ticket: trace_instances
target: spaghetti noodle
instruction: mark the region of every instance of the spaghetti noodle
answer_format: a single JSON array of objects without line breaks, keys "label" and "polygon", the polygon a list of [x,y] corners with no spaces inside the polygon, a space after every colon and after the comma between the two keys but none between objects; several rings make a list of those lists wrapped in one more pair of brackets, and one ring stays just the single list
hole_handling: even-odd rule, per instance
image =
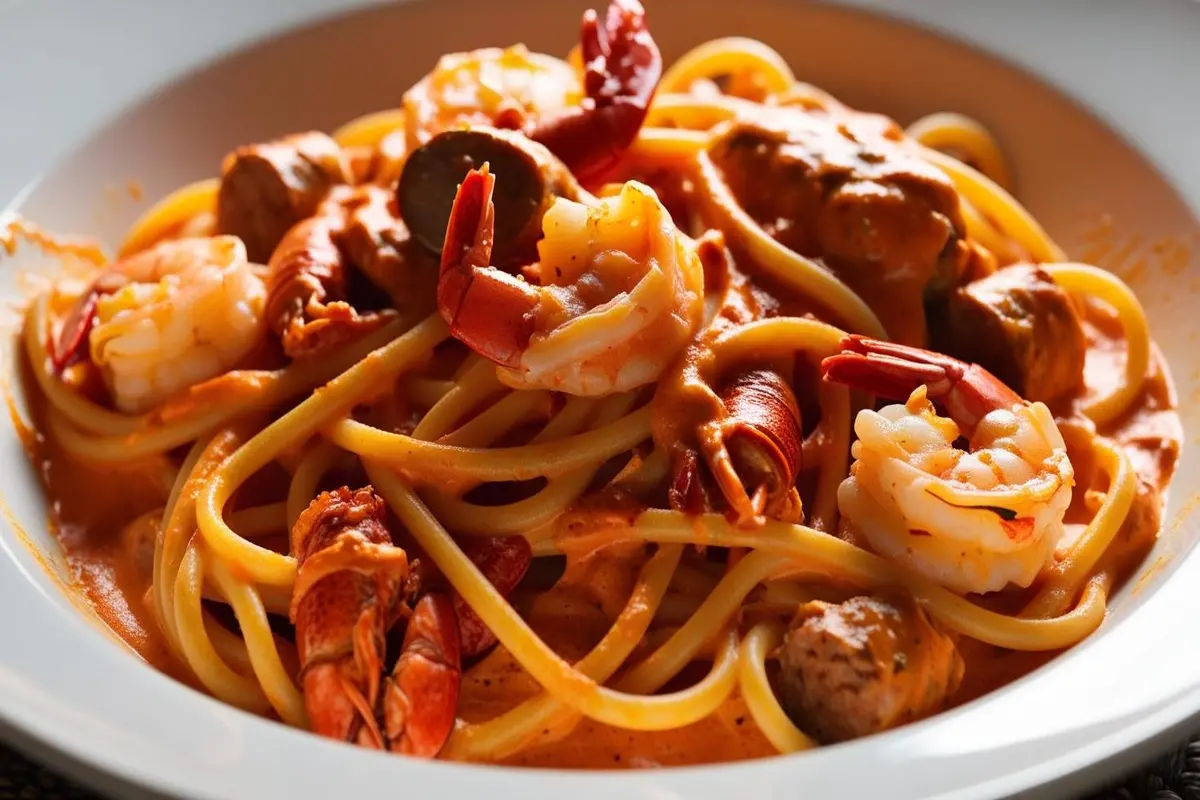
[{"label": "spaghetti noodle", "polygon": [[[135,486],[128,509],[89,512],[88,526],[116,526],[156,512],[153,542],[122,533],[129,605],[144,604],[172,672],[233,706],[364,745],[459,760],[551,765],[588,742],[634,765],[643,732],[682,737],[680,762],[794,751],[883,729],[954,704],[965,665],[954,644],[968,638],[1008,650],[1053,651],[1076,644],[1103,623],[1107,600],[1136,562],[1123,542],[1155,538],[1137,504],[1161,502],[1154,476],[1139,475],[1119,432],[1167,385],[1136,296],[1112,274],[1072,262],[1014,198],[1002,148],[980,124],[958,114],[932,114],[907,128],[854,110],[796,78],[780,55],[758,41],[730,37],[698,46],[665,71],[636,1],[616,0],[605,20],[585,18],[582,56],[565,62],[513,48],[448,56],[406,95],[403,109],[370,113],[327,136],[311,133],[235,151],[218,177],[183,187],[146,212],[87,286],[64,280],[29,305],[22,336],[50,494],[71,507],[69,481],[115,476]],[[234,236],[259,294],[235,295],[193,243]],[[127,380],[185,385],[151,408],[117,410],[114,399]],[[907,671],[873,662],[868,639],[883,630]],[[227,325],[201,328],[235,309],[257,317],[252,341]],[[1071,325],[1079,350],[1037,340],[1050,324]],[[1091,353],[1121,350],[1120,375],[1084,367]],[[975,313],[978,336],[954,336],[952,307]],[[186,355],[169,363],[158,354],[188,334]],[[840,687],[817,676],[859,665]],[[313,353],[288,349],[296,330]]]}]

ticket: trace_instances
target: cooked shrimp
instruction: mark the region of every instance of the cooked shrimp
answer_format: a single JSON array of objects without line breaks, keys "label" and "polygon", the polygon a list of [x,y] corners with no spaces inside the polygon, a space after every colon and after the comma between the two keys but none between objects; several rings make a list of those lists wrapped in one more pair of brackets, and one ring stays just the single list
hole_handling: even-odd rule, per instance
[{"label": "cooked shrimp", "polygon": [[394,309],[369,310],[356,308],[351,299],[352,272],[365,272],[370,282],[386,290],[396,307],[408,311],[423,307],[433,288],[432,264],[420,263],[423,255],[411,247],[406,227],[389,209],[388,192],[378,187],[364,186],[333,196],[317,214],[293,226],[281,240],[268,261],[266,315],[267,325],[278,335],[286,355],[293,359],[316,358],[339,346],[374,331],[397,315]]},{"label": "cooked shrimp", "polygon": [[[821,366],[826,379],[889,397],[908,397],[905,404],[860,412],[855,424],[854,466],[837,493],[841,512],[878,553],[959,592],[994,592],[1010,584],[1027,588],[1048,563],[1063,532],[1063,518],[1071,499],[1074,474],[1062,436],[1045,404],[1025,401],[981,367],[926,350],[849,336],[842,354],[826,359]],[[967,450],[954,447],[960,435],[968,438]],[[950,417],[939,416],[930,400],[939,403]]]},{"label": "cooked shrimp", "polygon": [[580,102],[583,96],[583,87],[577,74],[565,61],[546,55],[530,52],[523,44],[505,48],[489,48],[441,56],[433,71],[406,92],[403,101],[410,149],[422,145],[438,132],[470,125],[494,125],[498,127],[520,129],[525,126],[527,118],[556,114]]},{"label": "cooked shrimp", "polygon": [[580,395],[600,395],[623,391],[655,381],[670,361],[688,344],[702,320],[703,274],[695,242],[678,231],[652,190],[636,182],[626,183],[618,195],[590,206],[557,197],[543,218],[544,237],[538,245],[540,260],[524,270],[537,286],[490,266],[494,223],[493,191],[495,179],[486,166],[470,172],[458,190],[447,230],[438,289],[438,305],[454,336],[477,352],[500,365],[499,378],[512,388],[543,388]]},{"label": "cooked shrimp", "polygon": [[233,235],[169,241],[110,265],[96,280],[62,333],[68,347],[56,354],[56,363],[63,363],[87,341],[92,361],[100,370],[118,409],[136,414],[158,405],[170,396],[231,369],[263,341],[264,329],[261,321],[266,288],[248,260],[243,243]]},{"label": "cooked shrimp", "polygon": [[637,137],[662,74],[662,56],[645,23],[645,11],[637,0],[612,0],[603,20],[591,9],[583,15],[580,38],[582,77],[567,62],[548,56],[530,52],[522,44],[504,49],[491,48],[443,56],[434,70],[405,94],[404,103],[410,150],[427,142],[433,135],[446,130],[483,125],[519,130],[545,145],[580,178],[591,178],[612,166]]}]

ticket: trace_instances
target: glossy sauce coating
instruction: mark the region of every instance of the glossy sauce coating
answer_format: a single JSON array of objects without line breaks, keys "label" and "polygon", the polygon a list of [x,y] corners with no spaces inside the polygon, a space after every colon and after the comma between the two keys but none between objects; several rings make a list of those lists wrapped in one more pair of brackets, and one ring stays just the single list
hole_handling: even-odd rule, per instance
[{"label": "glossy sauce coating", "polygon": [[[72,578],[107,625],[150,665],[186,683],[195,684],[187,669],[172,655],[154,620],[146,597],[150,582],[145,538],[151,531],[137,520],[166,501],[153,463],[118,472],[91,469],[72,460],[47,437],[34,437],[30,443],[52,499],[51,526],[65,553]],[[773,748],[757,729],[737,693],[712,717],[680,729],[650,733],[620,730],[585,719],[564,738],[530,747],[504,762],[528,767],[627,768],[746,759],[773,755]],[[512,598],[536,631],[569,661],[582,656],[604,634],[629,595],[637,569],[636,556],[616,553],[571,563],[557,585],[533,599]],[[1177,462],[1181,435],[1173,389],[1161,368],[1157,368],[1131,413],[1103,433],[1123,442],[1145,484],[1165,489]],[[464,672],[458,716],[467,721],[484,721],[538,692],[538,687],[501,646]],[[952,707],[1006,684],[1049,661],[1056,653],[1020,653],[962,640],[957,644],[967,665],[961,687],[948,701]],[[1097,387],[1119,379],[1121,362],[1113,354],[1119,344],[1111,321],[1093,314],[1088,317],[1088,384]],[[1121,579],[1133,578],[1154,539],[1153,532],[1129,530],[1121,534],[1136,544],[1119,550]],[[1078,503],[1068,515],[1068,522],[1083,523],[1088,517]],[[689,670],[669,691],[703,675],[704,664],[696,673]],[[1001,594],[989,603],[1019,605],[1020,597]],[[1157,524],[1160,515],[1141,513],[1142,526]]]}]

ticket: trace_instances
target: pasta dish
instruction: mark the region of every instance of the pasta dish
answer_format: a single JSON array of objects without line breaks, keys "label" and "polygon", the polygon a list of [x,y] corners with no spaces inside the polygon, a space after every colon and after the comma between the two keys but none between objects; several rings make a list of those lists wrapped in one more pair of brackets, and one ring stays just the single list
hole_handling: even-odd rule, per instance
[{"label": "pasta dish", "polygon": [[1173,390],[1136,295],[1110,272],[1070,260],[1009,191],[1014,185],[1000,144],[975,120],[938,112],[903,127],[802,82],[769,46],[739,37],[708,42],[666,66],[638,0],[616,0],[583,18],[580,39],[564,59],[513,46],[445,55],[389,109],[359,117],[330,134],[310,130],[235,148],[207,179],[164,197],[132,226],[114,255],[63,244],[20,219],[9,230],[61,255],[65,268],[26,307],[21,337],[31,456],[45,483],[54,529],[79,583],[108,624],[148,663],[225,703],[342,742],[419,757],[532,766],[629,767],[701,763],[788,753],[878,733],[967,702],[1030,671],[1100,627],[1109,600],[1154,547],[1181,440]]}]

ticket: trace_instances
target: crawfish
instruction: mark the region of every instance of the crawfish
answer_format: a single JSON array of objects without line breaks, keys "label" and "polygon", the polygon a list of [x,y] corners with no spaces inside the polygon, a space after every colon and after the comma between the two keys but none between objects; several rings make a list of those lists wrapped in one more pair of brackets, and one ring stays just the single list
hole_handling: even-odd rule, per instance
[{"label": "crawfish", "polygon": [[[521,536],[500,537],[472,537],[462,545],[463,551],[493,585],[502,596],[507,596],[520,582],[531,564],[532,552],[528,540]],[[497,642],[496,636],[461,596],[456,593],[453,598],[460,636],[462,655],[464,659],[475,657],[484,653]]]},{"label": "crawfish", "polygon": [[800,466],[802,436],[800,415],[793,391],[778,373],[768,369],[754,369],[738,374],[720,394],[720,412],[711,420],[697,426],[698,451],[689,448],[677,451],[669,498],[673,508],[694,512],[713,506],[702,484],[701,456],[727,505],[742,524],[749,524],[768,515],[778,519],[795,520],[800,518],[800,500],[795,485]]},{"label": "crawfish", "polygon": [[719,234],[709,233],[699,241],[697,253],[708,279],[721,294],[721,302],[708,326],[661,380],[653,402],[655,442],[673,456],[673,473],[667,496],[672,508],[694,514],[724,505],[742,525],[758,524],[767,516],[788,521],[800,520],[802,509],[795,483],[801,466],[802,425],[799,407],[790,382],[773,365],[745,365],[727,375],[717,375],[712,344],[718,335],[771,313],[774,309],[735,268]]},{"label": "crawfish", "polygon": [[[433,292],[433,268],[421,262],[429,257],[412,246],[407,226],[391,211],[391,194],[380,187],[362,186],[333,195],[320,212],[291,228],[275,249],[268,264],[266,318],[282,342],[285,353],[293,359],[311,357],[377,329],[396,315],[396,310],[416,312]],[[365,275],[372,285],[386,293],[395,309],[360,309],[351,302],[351,287],[357,272]]]},{"label": "crawfish", "polygon": [[[409,587],[409,563],[405,550],[395,545],[385,523],[386,504],[368,487],[354,492],[346,487],[319,495],[296,521],[290,541],[299,565],[290,612],[296,628],[304,695],[313,730],[320,735],[369,747],[424,757],[435,757],[453,729],[461,680],[459,635],[453,603],[447,594],[435,592],[424,594],[409,613],[405,597]],[[387,632],[408,616],[402,652],[389,676],[383,677]]]}]

